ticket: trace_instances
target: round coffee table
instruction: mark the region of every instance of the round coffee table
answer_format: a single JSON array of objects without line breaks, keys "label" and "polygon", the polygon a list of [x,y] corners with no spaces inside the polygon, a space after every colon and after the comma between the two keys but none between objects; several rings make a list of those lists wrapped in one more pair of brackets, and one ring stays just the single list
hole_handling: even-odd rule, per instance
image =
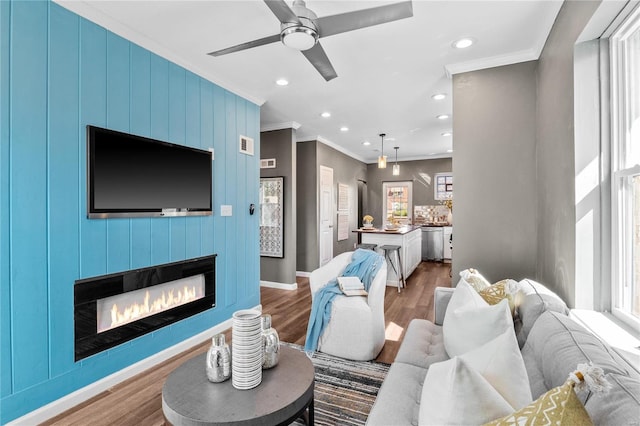
[{"label": "round coffee table", "polygon": [[304,352],[281,345],[279,362],[277,366],[268,370],[264,370],[261,385],[249,390],[238,390],[233,387],[231,379],[221,383],[212,383],[207,380],[205,365],[206,352],[187,361],[168,375],[162,391],[162,408],[167,421],[174,425],[196,426],[207,425],[268,425],[289,424],[302,415],[308,407],[308,424],[313,424],[314,367]]}]

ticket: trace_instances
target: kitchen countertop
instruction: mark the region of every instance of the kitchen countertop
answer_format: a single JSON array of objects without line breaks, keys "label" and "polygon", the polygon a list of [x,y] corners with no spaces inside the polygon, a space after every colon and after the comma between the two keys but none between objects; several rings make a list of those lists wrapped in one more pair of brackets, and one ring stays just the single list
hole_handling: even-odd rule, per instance
[{"label": "kitchen countertop", "polygon": [[400,227],[396,230],[392,231],[388,231],[383,229],[376,228],[368,229],[361,228],[353,231],[353,232],[360,233],[387,234],[398,234],[403,235],[416,230],[420,230],[421,226],[406,225]]}]

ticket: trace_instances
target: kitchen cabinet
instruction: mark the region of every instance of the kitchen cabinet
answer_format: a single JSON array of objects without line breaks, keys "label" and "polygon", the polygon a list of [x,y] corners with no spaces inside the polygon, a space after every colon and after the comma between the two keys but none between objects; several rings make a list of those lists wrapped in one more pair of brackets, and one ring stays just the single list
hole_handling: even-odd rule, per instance
[{"label": "kitchen cabinet", "polygon": [[443,259],[448,260],[452,260],[452,245],[451,241],[452,231],[452,226],[444,226],[443,229]]},{"label": "kitchen cabinet", "polygon": [[[360,233],[362,243],[378,244],[376,251],[381,254],[385,253],[378,248],[383,245],[397,245],[401,246],[400,253],[403,269],[403,273],[405,280],[410,276],[420,263],[421,259],[421,247],[422,235],[420,227],[405,226],[394,232],[378,230],[363,231],[363,230],[353,231]],[[388,266],[387,285],[397,287],[399,278],[389,264]]]}]

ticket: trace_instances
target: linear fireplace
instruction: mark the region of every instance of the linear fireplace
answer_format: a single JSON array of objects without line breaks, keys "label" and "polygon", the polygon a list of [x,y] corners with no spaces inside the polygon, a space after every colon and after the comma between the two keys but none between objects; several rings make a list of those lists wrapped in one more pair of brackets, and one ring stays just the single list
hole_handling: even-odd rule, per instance
[{"label": "linear fireplace", "polygon": [[208,309],[215,306],[215,255],[79,280],[74,284],[75,361],[77,361]]}]

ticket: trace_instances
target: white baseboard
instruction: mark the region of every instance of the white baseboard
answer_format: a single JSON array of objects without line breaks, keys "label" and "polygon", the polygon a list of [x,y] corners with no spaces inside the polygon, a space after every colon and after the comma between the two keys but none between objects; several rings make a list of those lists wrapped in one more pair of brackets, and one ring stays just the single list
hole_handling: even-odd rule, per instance
[{"label": "white baseboard", "polygon": [[[38,424],[60,414],[124,381],[193,347],[233,326],[231,318],[219,324],[194,336],[123,369],[54,401],[8,423],[6,425],[29,425]],[[258,305],[252,309],[262,310],[262,305]]]},{"label": "white baseboard", "polygon": [[310,276],[311,272],[301,271],[296,271],[296,276],[305,277],[309,278],[308,277]]},{"label": "white baseboard", "polygon": [[262,287],[266,287],[279,289],[288,290],[296,290],[298,287],[297,283],[289,284],[276,282],[264,281],[260,280],[260,286]]}]

